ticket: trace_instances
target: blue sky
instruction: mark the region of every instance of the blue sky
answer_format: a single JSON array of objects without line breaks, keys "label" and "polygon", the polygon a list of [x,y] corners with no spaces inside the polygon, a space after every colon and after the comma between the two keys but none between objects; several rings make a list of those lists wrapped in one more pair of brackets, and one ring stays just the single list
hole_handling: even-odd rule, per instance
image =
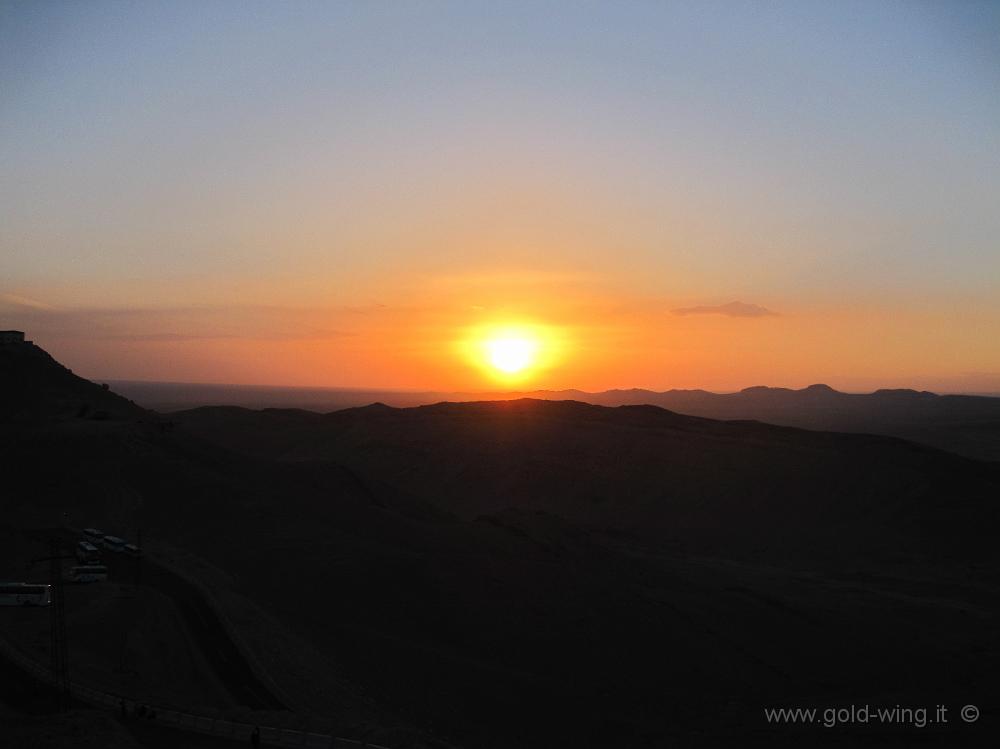
[{"label": "blue sky", "polygon": [[[459,304],[533,315],[546,311],[527,287],[510,290],[510,277],[587,276],[587,288],[571,293],[635,309],[711,306],[740,301],[803,316],[847,314],[855,326],[859,309],[891,336],[917,336],[908,347],[928,349],[940,339],[919,338],[927,313],[963,337],[997,323],[1000,279],[1000,3],[822,3],[7,3],[0,5],[1,298],[12,321],[24,320],[24,300],[61,312],[47,322],[28,320],[53,339],[97,310],[161,312],[159,325],[170,327],[168,310],[222,309],[234,330],[261,323],[258,307],[308,309],[336,318],[338,308],[369,304],[428,308],[427,290],[444,279],[468,279]],[[1000,370],[991,345],[977,332],[941,362],[895,354],[911,374]],[[873,367],[871,377],[894,370],[889,360]],[[213,362],[187,375],[211,378]],[[639,327],[661,324],[644,311]]]}]

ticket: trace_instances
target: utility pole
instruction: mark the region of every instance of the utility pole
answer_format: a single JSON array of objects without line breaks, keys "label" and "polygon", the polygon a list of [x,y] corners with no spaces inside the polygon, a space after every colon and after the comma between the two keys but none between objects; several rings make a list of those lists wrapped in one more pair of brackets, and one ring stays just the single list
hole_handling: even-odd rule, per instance
[{"label": "utility pole", "polygon": [[138,554],[135,559],[135,583],[137,594],[141,585],[142,569],[142,559],[143,553],[142,548],[142,532],[141,528],[137,528],[137,534],[136,545],[138,549]]},{"label": "utility pole", "polygon": [[61,555],[63,541],[55,535],[49,537],[49,556],[29,560],[27,566],[29,570],[38,563],[49,561],[49,592],[51,677],[55,698],[56,712],[65,712],[71,708],[71,697],[68,670],[68,652],[66,630],[66,616],[65,599],[61,563],[63,559],[74,559],[72,555]]},{"label": "utility pole", "polygon": [[59,539],[53,536],[50,540],[50,590],[51,594],[50,611],[50,646],[52,678],[55,694],[57,712],[65,712],[69,710],[71,700],[68,671],[68,650],[67,646],[65,604],[61,565],[60,544]]}]

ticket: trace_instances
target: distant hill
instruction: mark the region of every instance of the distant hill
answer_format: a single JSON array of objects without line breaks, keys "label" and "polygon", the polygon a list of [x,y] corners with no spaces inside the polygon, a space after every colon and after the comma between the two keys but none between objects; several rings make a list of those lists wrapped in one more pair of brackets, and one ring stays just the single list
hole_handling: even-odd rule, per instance
[{"label": "distant hill", "polygon": [[1000,460],[1000,398],[962,395],[939,395],[929,392],[903,389],[878,391],[868,394],[842,393],[820,383],[800,390],[754,386],[733,394],[718,394],[700,390],[675,390],[663,392],[640,390],[614,390],[585,396],[583,400],[602,405],[653,404],[682,413],[723,420],[753,420],[814,430],[870,433],[901,437],[980,459]]},{"label": "distant hill", "polygon": [[173,414],[181,431],[261,457],[304,463],[328,459],[393,485],[426,502],[466,518],[513,509],[549,512],[583,524],[681,542],[767,550],[776,544],[786,555],[793,547],[844,554],[856,547],[872,552],[888,546],[935,554],[992,547],[998,515],[994,492],[1000,493],[1000,466],[972,461],[894,438],[814,432],[750,422],[724,422],[681,415],[652,406],[601,407],[578,402],[523,399],[518,401],[448,403],[398,410],[381,404],[319,416],[305,411],[204,409]]},{"label": "distant hill", "polygon": [[273,408],[326,412],[381,402],[399,408],[446,402],[523,399],[574,400],[603,406],[656,405],[683,414],[723,420],[753,420],[820,431],[842,431],[896,436],[983,460],[1000,460],[1000,397],[944,395],[912,390],[881,390],[867,394],[843,393],[821,384],[798,390],[752,386],[737,393],[720,394],[701,390],[672,390],[661,392],[639,389],[590,392],[576,390],[509,392],[421,392],[323,388],[294,388],[126,382],[116,382],[114,387],[148,408],[168,412],[203,406],[231,405],[254,409]]}]

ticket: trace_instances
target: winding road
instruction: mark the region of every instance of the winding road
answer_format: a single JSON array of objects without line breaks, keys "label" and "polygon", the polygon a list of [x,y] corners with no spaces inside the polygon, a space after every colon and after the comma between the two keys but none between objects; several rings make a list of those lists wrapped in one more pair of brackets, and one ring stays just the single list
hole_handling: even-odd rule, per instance
[{"label": "winding road", "polygon": [[256,710],[283,710],[287,708],[256,674],[229,634],[203,592],[192,583],[147,557],[139,559],[112,553],[104,553],[104,563],[109,567],[112,581],[128,585],[136,580],[137,566],[141,565],[141,584],[155,589],[172,598],[205,658],[231,695],[241,704]]}]

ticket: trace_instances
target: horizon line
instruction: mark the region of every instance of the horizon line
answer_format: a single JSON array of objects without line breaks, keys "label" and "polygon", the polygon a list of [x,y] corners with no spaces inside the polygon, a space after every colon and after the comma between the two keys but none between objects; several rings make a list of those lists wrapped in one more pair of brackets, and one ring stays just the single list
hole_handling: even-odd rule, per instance
[{"label": "horizon line", "polygon": [[105,382],[109,384],[183,386],[194,387],[346,392],[361,393],[394,393],[414,395],[424,394],[433,395],[481,395],[486,394],[511,395],[537,393],[579,393],[585,395],[598,395],[615,392],[644,392],[655,394],[686,392],[700,392],[718,395],[737,395],[756,388],[801,392],[812,388],[823,387],[840,394],[851,395],[869,395],[881,392],[904,391],[942,396],[951,395],[981,397],[1000,397],[1000,392],[966,391],[934,391],[910,387],[883,387],[865,391],[840,390],[819,381],[800,388],[757,384],[734,390],[719,391],[702,388],[671,388],[662,390],[646,387],[614,387],[601,390],[586,390],[578,388],[490,389],[449,389],[403,388],[368,386],[312,385],[292,385],[245,383],[206,382],[104,378],[94,378],[94,382]]}]

